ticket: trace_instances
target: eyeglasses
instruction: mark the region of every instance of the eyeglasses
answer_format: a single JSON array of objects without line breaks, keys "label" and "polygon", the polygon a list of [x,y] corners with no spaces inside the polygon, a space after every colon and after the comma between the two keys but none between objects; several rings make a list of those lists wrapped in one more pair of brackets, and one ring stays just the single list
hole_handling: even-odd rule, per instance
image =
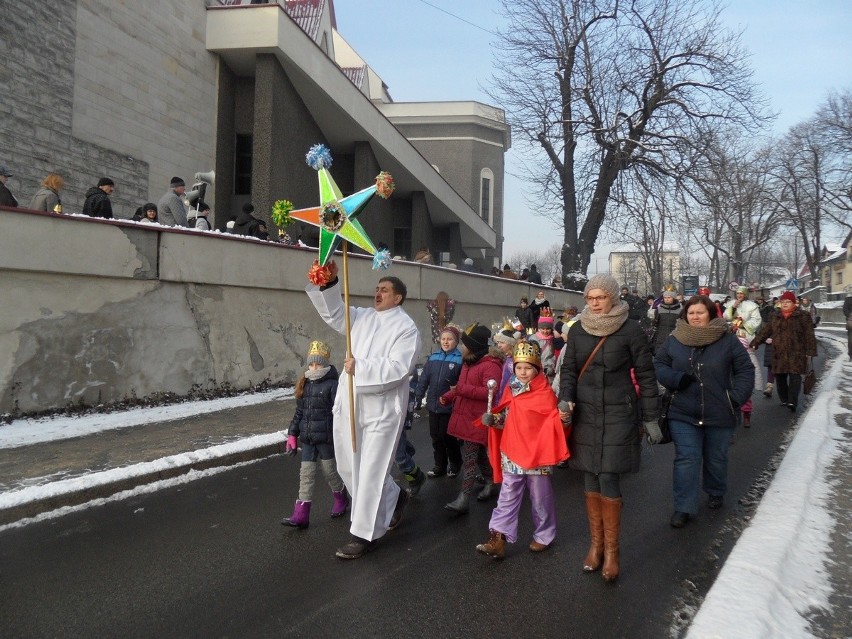
[{"label": "eyeglasses", "polygon": [[589,302],[602,302],[607,299],[608,299],[609,295],[605,295],[601,296],[586,296],[585,299]]}]

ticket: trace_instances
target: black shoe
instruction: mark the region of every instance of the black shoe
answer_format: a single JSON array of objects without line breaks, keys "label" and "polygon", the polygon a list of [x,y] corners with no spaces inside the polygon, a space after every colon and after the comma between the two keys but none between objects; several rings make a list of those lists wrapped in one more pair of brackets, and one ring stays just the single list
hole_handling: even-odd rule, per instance
[{"label": "black shoe", "polygon": [[710,495],[708,499],[708,508],[713,509],[718,509],[722,507],[723,503],[723,496],[719,495]]},{"label": "black shoe", "polygon": [[675,528],[683,528],[691,516],[688,513],[677,511],[673,513],[673,514],[670,520],[670,525]]},{"label": "black shoe", "polygon": [[370,541],[353,535],[351,540],[346,544],[337,550],[335,554],[338,558],[345,559],[356,559],[361,557],[371,549],[375,543],[375,541]]},{"label": "black shoe", "polygon": [[409,486],[408,489],[409,496],[416,496],[419,492],[426,479],[426,474],[417,466],[412,474],[406,474],[405,476]]},{"label": "black shoe", "polygon": [[389,530],[393,530],[398,527],[401,521],[405,507],[409,498],[408,492],[406,490],[400,489],[400,491],[396,505],[389,525]]},{"label": "black shoe", "polygon": [[447,469],[436,466],[427,472],[428,478],[438,478],[443,476],[447,474]]},{"label": "black shoe", "polygon": [[791,412],[795,413],[797,410],[797,405],[792,403],[788,403],[787,406],[790,410]]}]

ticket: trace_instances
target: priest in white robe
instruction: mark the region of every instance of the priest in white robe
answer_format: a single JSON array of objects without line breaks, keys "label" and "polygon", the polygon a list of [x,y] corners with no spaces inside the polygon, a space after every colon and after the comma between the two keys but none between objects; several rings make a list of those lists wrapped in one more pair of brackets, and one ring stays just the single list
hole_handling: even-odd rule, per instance
[{"label": "priest in white robe", "polygon": [[[421,348],[419,332],[414,322],[401,307],[407,293],[405,285],[396,277],[382,277],[376,288],[373,308],[350,307],[352,357],[345,360],[335,400],[333,430],[337,468],[351,496],[351,541],[337,550],[337,556],[346,559],[357,559],[370,549],[375,541],[398,523],[408,495],[396,484],[390,473],[406,413],[409,391],[408,382]],[[307,285],[306,292],[322,318],[333,329],[345,335],[345,319],[341,285],[337,278],[337,267],[334,261],[329,261],[332,279],[326,286]],[[353,454],[350,428],[350,402],[348,380],[351,375],[354,383],[356,450]]]}]

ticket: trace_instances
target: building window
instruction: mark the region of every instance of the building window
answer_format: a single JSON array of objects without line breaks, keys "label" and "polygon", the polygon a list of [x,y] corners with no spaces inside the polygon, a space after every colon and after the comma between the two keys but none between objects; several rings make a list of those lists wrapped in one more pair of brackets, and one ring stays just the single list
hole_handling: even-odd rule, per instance
[{"label": "building window", "polygon": [[235,158],[234,191],[235,195],[251,195],[253,135],[249,134],[237,134],[235,146]]},{"label": "building window", "polygon": [[412,253],[411,238],[412,236],[410,228],[400,227],[394,228],[393,241],[393,254],[402,256],[407,259],[412,259]]},{"label": "building window", "polygon": [[484,221],[493,227],[493,172],[488,168],[481,170],[480,207],[480,215]]}]

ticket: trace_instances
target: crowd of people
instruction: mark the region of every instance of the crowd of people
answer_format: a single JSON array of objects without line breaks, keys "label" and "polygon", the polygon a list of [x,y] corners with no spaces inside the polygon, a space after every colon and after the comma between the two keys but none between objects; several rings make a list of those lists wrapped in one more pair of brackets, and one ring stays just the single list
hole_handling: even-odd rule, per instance
[{"label": "crowd of people", "polygon": [[[814,320],[791,292],[782,294],[776,309],[740,290],[724,306],[712,301],[706,288],[685,300],[670,286],[656,299],[637,301],[609,275],[593,275],[583,291],[585,306],[555,314],[543,290],[531,302],[523,297],[515,313],[492,326],[480,321],[463,330],[451,322],[456,303],[443,291],[429,305],[433,346],[418,376],[419,331],[402,307],[408,291],[396,277],[380,278],[372,308],[352,308],[351,345],[339,376],[327,360],[327,347],[313,345],[287,447],[294,452],[301,441],[303,469],[294,513],[282,523],[306,527],[314,463],[326,464],[331,448],[305,436],[304,424],[322,422],[322,438],[331,431],[336,468],[344,489],[329,468],[325,476],[334,495],[333,518],[351,507],[350,539],[335,553],[342,559],[357,559],[374,547],[377,541],[400,524],[408,501],[425,479],[458,478],[459,493],[444,507],[451,516],[465,516],[476,503],[495,501],[486,540],[474,549],[497,560],[506,557],[508,545],[518,541],[518,525],[524,494],[529,494],[533,531],[529,551],[545,552],[557,539],[556,498],[550,479],[558,467],[582,472],[590,544],[581,566],[585,572],[600,572],[607,583],[619,579],[624,475],[639,471],[643,438],[652,446],[664,442],[659,418],[662,394],[674,447],[671,527],[681,528],[700,513],[702,489],[709,509],[722,508],[727,488],[728,448],[749,404],[754,390],[762,390],[754,348],[768,341],[775,347],[768,361],[782,404],[795,411],[808,358],[815,355]],[[434,464],[422,479],[413,472],[403,472],[405,486],[396,483],[389,469],[403,447],[413,455],[403,427],[425,403]],[[333,329],[344,333],[344,311],[336,264],[330,262],[332,280],[324,286],[309,285],[306,290],[321,318]],[[311,419],[310,383],[337,387],[318,407],[321,419]]]},{"label": "crowd of people", "polygon": [[[147,202],[137,208],[130,219],[134,221],[173,227],[213,230],[210,220],[212,213],[210,205],[201,199],[190,203],[186,196],[186,183],[181,177],[171,177],[169,188],[157,203]],[[86,190],[82,213],[91,217],[115,219],[111,198],[116,188],[115,181],[109,177],[101,177],[96,184]],[[50,173],[42,181],[40,186],[25,208],[57,214],[67,213],[63,208],[61,193],[65,185],[64,178],[57,173]],[[278,237],[271,237],[265,221],[253,216],[254,206],[250,203],[245,203],[238,214],[230,216],[225,226],[226,232],[238,235],[249,236],[268,241],[279,241]],[[0,206],[17,207],[22,206],[7,186],[7,180],[14,175],[6,165],[0,165]],[[284,233],[280,239],[283,243],[296,244]]]}]

